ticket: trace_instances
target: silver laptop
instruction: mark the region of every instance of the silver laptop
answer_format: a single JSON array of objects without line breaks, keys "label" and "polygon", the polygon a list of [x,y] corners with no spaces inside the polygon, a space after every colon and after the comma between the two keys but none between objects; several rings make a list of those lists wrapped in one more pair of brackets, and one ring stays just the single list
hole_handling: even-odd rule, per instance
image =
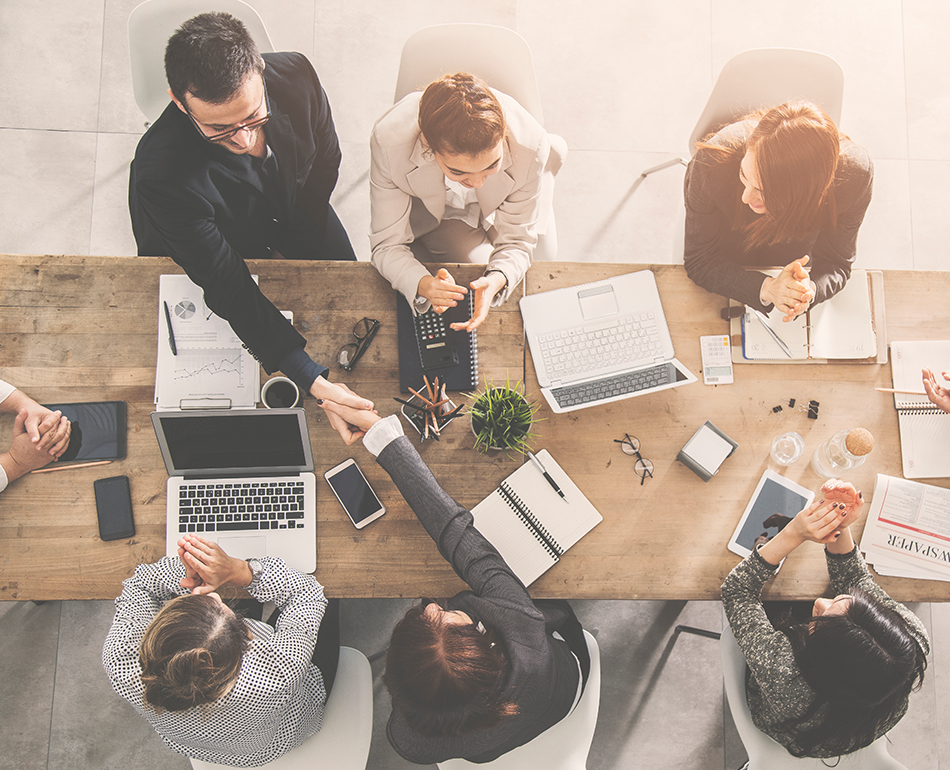
[{"label": "silver laptop", "polygon": [[294,569],[309,573],[316,570],[316,481],[305,412],[300,409],[170,411],[152,412],[151,418],[169,477],[167,485],[166,554],[177,555],[177,542],[183,533],[193,533],[218,543],[229,555],[239,558],[278,556]]},{"label": "silver laptop", "polygon": [[674,357],[673,345],[653,273],[643,270],[592,283],[525,296],[520,301],[525,331],[542,392],[555,414],[567,412],[695,382],[697,378]]}]

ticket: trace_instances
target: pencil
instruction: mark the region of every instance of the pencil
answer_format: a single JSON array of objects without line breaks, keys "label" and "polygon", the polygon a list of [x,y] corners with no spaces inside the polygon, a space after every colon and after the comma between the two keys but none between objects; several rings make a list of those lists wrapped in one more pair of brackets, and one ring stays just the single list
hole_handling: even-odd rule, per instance
[{"label": "pencil", "polygon": [[89,462],[70,465],[69,464],[55,465],[39,469],[32,470],[31,473],[36,474],[63,470],[83,468],[110,464],[112,460],[104,460],[102,461]]},{"label": "pencil", "polygon": [[877,387],[875,390],[879,392],[901,394],[913,395],[926,396],[926,392],[922,391],[906,390]]}]

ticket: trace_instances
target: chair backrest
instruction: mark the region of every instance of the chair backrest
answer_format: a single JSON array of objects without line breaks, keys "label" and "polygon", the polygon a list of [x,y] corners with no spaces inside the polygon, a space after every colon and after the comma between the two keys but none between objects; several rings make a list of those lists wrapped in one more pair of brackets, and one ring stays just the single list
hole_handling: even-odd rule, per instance
[{"label": "chair backrest", "polygon": [[[318,768],[332,768],[336,770],[365,770],[370,749],[373,721],[373,684],[370,663],[362,653],[351,648],[341,646],[338,667],[333,688],[325,707],[323,725],[320,731],[306,740],[294,750],[263,766],[269,770],[314,770]],[[228,766],[191,759],[193,770],[228,770]]]},{"label": "chair backrest", "polygon": [[[725,690],[731,714],[737,730],[749,757],[748,770],[821,770],[828,767],[822,760],[808,758],[798,759],[789,754],[786,749],[754,726],[746,696],[746,662],[729,625],[725,622],[720,641],[720,646]],[[835,766],[835,760],[827,760],[839,770],[908,770],[905,766],[890,757],[886,747],[886,738],[883,736],[864,749],[842,757]]]},{"label": "chair backrest", "polygon": [[273,52],[274,48],[262,20],[254,8],[241,0],[146,0],[131,11],[128,24],[129,43],[134,99],[149,123],[154,121],[169,103],[168,88],[164,67],[164,55],[168,40],[177,28],[185,21],[201,13],[213,11],[227,12],[239,19],[245,24],[261,52]]},{"label": "chair backrest", "polygon": [[690,137],[689,154],[695,154],[695,144],[708,134],[757,109],[771,107],[793,99],[809,100],[820,106],[840,128],[843,93],[843,70],[836,60],[822,53],[796,49],[771,48],[748,50],[737,55],[726,63],[719,75],[705,107]]},{"label": "chair backrest", "polygon": [[424,90],[427,85],[442,75],[458,72],[469,72],[483,79],[492,87],[512,97],[543,126],[543,115],[532,56],[527,43],[522,36],[510,29],[493,25],[460,23],[430,26],[419,30],[408,38],[402,51],[394,99],[395,103],[413,91]]},{"label": "chair backrest", "polygon": [[585,770],[599,711],[601,683],[600,651],[596,640],[586,629],[584,633],[591,658],[590,675],[580,700],[572,713],[526,744],[515,749],[488,763],[475,764],[461,759],[448,760],[437,764],[439,770],[467,770],[471,768],[484,768],[488,770],[523,770],[527,768],[542,768],[546,770]]}]

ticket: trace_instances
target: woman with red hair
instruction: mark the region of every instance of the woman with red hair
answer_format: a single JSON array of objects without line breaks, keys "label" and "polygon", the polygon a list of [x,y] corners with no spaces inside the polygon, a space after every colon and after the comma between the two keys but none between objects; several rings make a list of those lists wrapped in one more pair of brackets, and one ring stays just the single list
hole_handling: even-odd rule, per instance
[{"label": "woman with red hair", "polygon": [[[685,181],[686,225],[684,260],[688,275],[700,286],[767,313],[777,307],[789,322],[812,304],[825,301],[845,286],[856,251],[857,234],[871,198],[873,170],[869,154],[840,133],[832,120],[814,103],[794,100],[752,115],[725,127],[698,144],[699,150],[689,165]],[[742,268],[746,266],[784,268],[776,278]]]}]

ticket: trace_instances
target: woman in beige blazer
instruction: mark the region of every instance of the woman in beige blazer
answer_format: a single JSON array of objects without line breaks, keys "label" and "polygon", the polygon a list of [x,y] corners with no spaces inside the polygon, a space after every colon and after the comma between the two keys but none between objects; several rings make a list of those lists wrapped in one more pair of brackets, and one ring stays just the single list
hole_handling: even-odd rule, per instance
[{"label": "woman in beige blazer", "polygon": [[553,171],[547,168],[551,146],[544,128],[511,97],[493,90],[472,74],[458,73],[435,80],[424,92],[409,93],[376,122],[371,139],[371,244],[373,265],[421,313],[433,306],[438,313],[460,302],[469,289],[458,285],[444,268],[433,277],[420,261],[487,262],[486,274],[470,284],[475,293],[475,313],[467,323],[452,325],[470,332],[486,318],[490,307],[500,305],[523,278],[538,243],[539,221],[545,218],[542,191],[553,185]]}]

